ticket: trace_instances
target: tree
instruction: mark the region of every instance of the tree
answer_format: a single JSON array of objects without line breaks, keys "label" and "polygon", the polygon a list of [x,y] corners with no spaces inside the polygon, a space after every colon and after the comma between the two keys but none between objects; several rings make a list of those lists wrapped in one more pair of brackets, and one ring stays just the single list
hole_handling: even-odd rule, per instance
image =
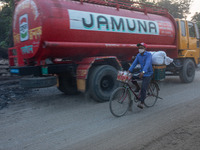
[{"label": "tree", "polygon": [[150,2],[147,0],[139,0],[139,2],[150,5],[154,5],[155,3]]},{"label": "tree", "polygon": [[3,0],[1,1],[5,3],[1,11],[0,12],[0,53],[2,57],[2,54],[5,58],[5,53],[7,53],[7,49],[12,46],[13,46],[12,28],[12,17],[14,9],[14,1],[12,0]]},{"label": "tree", "polygon": [[161,0],[161,1],[157,3],[157,5],[168,9],[170,14],[174,17],[176,18],[180,18],[181,19],[186,18],[187,14],[189,14],[189,10],[192,0]]},{"label": "tree", "polygon": [[192,21],[196,22],[198,26],[200,32],[200,13],[196,12],[194,15],[193,17],[192,15]]}]

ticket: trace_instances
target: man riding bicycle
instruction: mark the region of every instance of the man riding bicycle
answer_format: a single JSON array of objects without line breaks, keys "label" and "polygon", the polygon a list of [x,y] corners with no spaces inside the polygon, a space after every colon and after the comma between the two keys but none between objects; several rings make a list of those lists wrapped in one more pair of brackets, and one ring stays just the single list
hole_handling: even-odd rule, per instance
[{"label": "man riding bicycle", "polygon": [[152,57],[151,53],[150,53],[146,51],[147,45],[145,43],[141,43],[137,44],[137,46],[139,49],[139,55],[138,53],[134,61],[128,71],[132,73],[137,64],[140,64],[141,66],[139,77],[140,78],[143,80],[142,83],[141,90],[140,102],[137,106],[142,109],[144,108],[144,101],[146,97],[146,91],[152,78],[153,74],[152,61]]}]

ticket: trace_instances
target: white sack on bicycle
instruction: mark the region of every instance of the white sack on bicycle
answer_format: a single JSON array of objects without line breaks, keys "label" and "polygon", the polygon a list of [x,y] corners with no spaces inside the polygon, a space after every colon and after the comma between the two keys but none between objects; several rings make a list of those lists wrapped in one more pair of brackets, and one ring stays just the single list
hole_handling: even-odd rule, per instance
[{"label": "white sack on bicycle", "polygon": [[163,51],[159,51],[155,52],[150,52],[152,55],[152,64],[155,65],[165,65],[163,64],[168,65],[173,62],[173,59],[167,56],[165,52]]}]

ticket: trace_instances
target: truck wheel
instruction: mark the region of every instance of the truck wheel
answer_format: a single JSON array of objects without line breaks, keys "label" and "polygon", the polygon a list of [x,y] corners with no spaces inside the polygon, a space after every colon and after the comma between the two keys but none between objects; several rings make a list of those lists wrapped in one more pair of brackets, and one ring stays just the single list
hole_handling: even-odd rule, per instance
[{"label": "truck wheel", "polygon": [[193,81],[195,76],[195,66],[194,62],[190,59],[186,59],[184,62],[183,67],[180,73],[180,77],[181,81],[185,83],[189,83]]},{"label": "truck wheel", "polygon": [[32,77],[34,78],[29,77],[20,79],[20,86],[22,86],[24,88],[41,88],[48,87],[56,85],[57,81],[57,78],[54,76],[51,76],[47,77]]},{"label": "truck wheel", "polygon": [[95,101],[99,102],[103,102],[108,101],[113,91],[119,86],[119,82],[115,79],[117,79],[117,71],[114,67],[107,65],[102,65],[104,66],[99,66],[92,70],[92,73],[89,79],[89,92],[91,96]]},{"label": "truck wheel", "polygon": [[69,73],[61,73],[63,74],[59,74],[58,77],[59,83],[58,88],[59,90],[67,95],[74,95],[79,93],[79,91],[77,89],[76,79],[75,77],[71,77],[73,76]]}]

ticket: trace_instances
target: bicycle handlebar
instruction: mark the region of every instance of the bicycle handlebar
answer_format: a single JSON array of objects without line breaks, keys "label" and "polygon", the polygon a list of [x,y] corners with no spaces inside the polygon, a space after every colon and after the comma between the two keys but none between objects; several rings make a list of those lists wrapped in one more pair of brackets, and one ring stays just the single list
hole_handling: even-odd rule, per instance
[{"label": "bicycle handlebar", "polygon": [[117,80],[121,81],[122,82],[127,83],[132,80],[136,80],[141,79],[139,77],[140,73],[130,73],[126,71],[119,71],[118,73]]},{"label": "bicycle handlebar", "polygon": [[132,73],[132,77],[135,78],[139,78],[140,73]]}]

